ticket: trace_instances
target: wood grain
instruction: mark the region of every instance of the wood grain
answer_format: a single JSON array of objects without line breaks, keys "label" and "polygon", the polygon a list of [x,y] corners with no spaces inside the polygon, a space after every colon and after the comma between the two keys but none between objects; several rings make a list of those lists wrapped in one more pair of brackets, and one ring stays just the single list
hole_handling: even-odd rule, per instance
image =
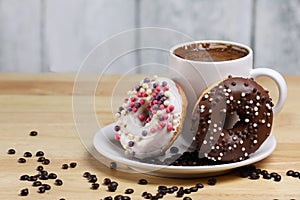
[{"label": "wood grain", "polygon": [[[205,187],[198,192],[186,195],[196,199],[300,199],[300,179],[285,176],[287,170],[292,169],[300,171],[300,124],[299,103],[298,105],[300,76],[285,76],[288,86],[288,99],[281,113],[275,117],[273,131],[278,143],[277,147],[270,157],[256,164],[260,168],[276,172],[282,175],[281,183],[263,179],[255,180],[243,179],[235,172],[217,177],[217,184],[213,186],[207,186],[207,178],[195,179],[177,179],[156,177],[137,173],[128,173],[110,169],[90,155],[86,150],[78,137],[72,111],[72,94],[75,75],[69,74],[56,74],[49,73],[40,75],[0,74],[0,168],[0,199],[58,199],[62,197],[69,199],[100,199],[109,195],[124,194],[125,188],[134,188],[135,192],[130,195],[133,199],[141,199],[141,193],[145,191],[155,193],[158,185],[190,187],[201,181]],[[52,189],[44,194],[37,193],[37,188],[32,187],[30,182],[23,182],[18,180],[21,174],[37,174],[35,168],[39,165],[36,161],[36,157],[28,158],[26,164],[21,164],[16,161],[26,150],[34,153],[41,149],[51,161],[50,165],[44,166],[49,172],[55,172],[65,182],[61,187],[53,185],[53,180],[44,181],[52,185]],[[90,190],[90,184],[81,175],[86,171],[96,174],[100,183],[106,176],[119,182],[118,190],[114,193],[108,192],[106,187],[102,185],[98,190]],[[103,87],[101,93],[96,93],[97,101],[95,108],[98,116],[106,118],[106,124],[111,121],[108,110],[102,104],[103,98],[108,98],[111,93],[111,87]],[[271,94],[275,93],[274,84],[266,79],[259,80],[265,87],[270,88]],[[115,76],[107,76],[103,81],[107,86],[112,85],[119,78]],[[64,170],[60,166],[73,161],[78,163],[77,168]],[[26,198],[21,198],[18,194],[21,188],[29,188],[31,194]],[[146,186],[138,185],[137,181],[141,178],[145,178],[150,183]],[[37,130],[40,135],[33,137],[28,135],[31,130]],[[18,152],[14,155],[8,155],[7,150],[12,147]],[[174,194],[168,194],[163,199],[175,199]],[[87,94],[82,94],[83,98]]]}]

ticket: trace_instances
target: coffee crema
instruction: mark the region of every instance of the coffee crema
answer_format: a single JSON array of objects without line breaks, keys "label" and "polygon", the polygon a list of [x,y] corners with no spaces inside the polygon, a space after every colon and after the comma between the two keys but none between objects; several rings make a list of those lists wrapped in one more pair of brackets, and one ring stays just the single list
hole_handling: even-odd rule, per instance
[{"label": "coffee crema", "polygon": [[194,43],[192,44],[186,45],[178,48],[173,51],[174,55],[187,60],[198,61],[209,62],[213,62],[228,61],[238,59],[244,57],[249,54],[248,50],[242,47],[234,45],[218,43]]}]

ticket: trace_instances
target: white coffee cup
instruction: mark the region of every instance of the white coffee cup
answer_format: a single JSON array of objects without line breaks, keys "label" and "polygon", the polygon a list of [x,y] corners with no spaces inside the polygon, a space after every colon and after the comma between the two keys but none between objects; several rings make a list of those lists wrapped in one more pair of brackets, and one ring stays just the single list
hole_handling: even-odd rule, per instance
[{"label": "white coffee cup", "polygon": [[[187,43],[179,44],[170,49],[169,63],[171,76],[175,81],[181,85],[185,92],[189,101],[188,113],[190,111],[196,102],[198,97],[202,94],[205,89],[210,86],[217,83],[230,75],[235,76],[248,78],[252,77],[254,79],[261,76],[265,76],[274,80],[279,90],[279,94],[277,102],[273,109],[274,114],[278,114],[283,106],[287,96],[287,86],[284,79],[277,71],[267,68],[253,68],[253,52],[251,48],[245,45],[234,42],[217,40],[205,40],[201,41],[195,41]],[[228,46],[242,50],[246,52],[246,56],[237,59],[222,61],[200,61],[184,59],[174,54],[174,51],[178,48],[196,44],[200,46],[201,49],[203,45],[220,45]],[[185,79],[181,78],[185,76]]]}]

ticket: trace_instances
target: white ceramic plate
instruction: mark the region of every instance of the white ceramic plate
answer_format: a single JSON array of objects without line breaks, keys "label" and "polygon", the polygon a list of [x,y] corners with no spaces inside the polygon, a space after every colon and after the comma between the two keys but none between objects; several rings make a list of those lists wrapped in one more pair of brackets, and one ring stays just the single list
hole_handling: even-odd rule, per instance
[{"label": "white ceramic plate", "polygon": [[267,157],[275,150],[276,146],[276,141],[273,135],[270,135],[266,141],[262,145],[255,153],[250,155],[248,159],[243,161],[232,163],[219,165],[203,166],[169,166],[150,164],[141,162],[127,158],[124,154],[124,151],[121,146],[119,142],[114,139],[115,132],[114,131],[114,124],[111,124],[101,129],[95,134],[93,142],[95,147],[97,151],[105,157],[117,162],[124,164],[128,167],[138,172],[159,176],[166,177],[187,178],[191,178],[213,176],[226,173],[230,171],[235,168],[251,164],[259,161]]}]

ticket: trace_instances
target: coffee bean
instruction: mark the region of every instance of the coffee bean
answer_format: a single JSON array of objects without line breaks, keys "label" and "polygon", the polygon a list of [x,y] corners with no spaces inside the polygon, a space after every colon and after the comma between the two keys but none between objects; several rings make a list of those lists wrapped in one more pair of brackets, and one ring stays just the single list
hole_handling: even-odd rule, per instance
[{"label": "coffee bean", "polygon": [[58,200],[67,200],[65,198],[61,198]]},{"label": "coffee bean", "polygon": [[208,185],[215,185],[217,181],[215,178],[212,178],[208,179]]},{"label": "coffee bean", "polygon": [[20,180],[24,181],[27,180],[28,180],[29,176],[27,175],[22,175],[20,178]]},{"label": "coffee bean", "polygon": [[114,199],[110,196],[108,196],[103,199],[104,200],[112,200]]},{"label": "coffee bean", "polygon": [[264,173],[263,178],[268,180],[272,178],[270,174],[265,174]]},{"label": "coffee bean", "polygon": [[70,168],[75,168],[77,165],[77,163],[73,162],[70,163]]},{"label": "coffee bean", "polygon": [[63,185],[63,181],[60,179],[56,179],[54,183],[55,185],[59,186]]},{"label": "coffee bean", "polygon": [[122,195],[118,195],[114,197],[114,200],[122,200],[123,198],[123,196]]},{"label": "coffee bean", "polygon": [[46,190],[50,190],[51,188],[52,187],[48,184],[42,184],[42,185],[45,189]]},{"label": "coffee bean", "polygon": [[44,170],[40,171],[39,170],[39,175],[48,175],[48,171]]},{"label": "coffee bean", "polygon": [[148,181],[145,179],[141,179],[137,182],[139,183],[137,184],[144,185],[148,184]]},{"label": "coffee bean", "polygon": [[269,174],[267,170],[262,170],[261,173],[261,175],[265,176],[263,175],[268,174]]},{"label": "coffee bean", "polygon": [[128,196],[122,196],[122,199],[120,200],[130,200],[132,199]]},{"label": "coffee bean", "polygon": [[18,161],[20,163],[26,163],[26,159],[24,158],[19,158]]},{"label": "coffee bean", "polygon": [[45,165],[46,165],[50,164],[50,160],[48,159],[43,159],[45,160],[41,163]]},{"label": "coffee bean", "polygon": [[37,186],[41,186],[42,184],[42,182],[38,181],[34,181],[32,184],[32,186],[37,187]]},{"label": "coffee bean", "polygon": [[117,182],[112,181],[108,186],[108,191],[113,192],[115,192],[117,190],[118,184]]},{"label": "coffee bean", "polygon": [[28,134],[31,136],[37,136],[38,134],[38,132],[36,131],[32,131]]},{"label": "coffee bean", "polygon": [[89,180],[88,178],[89,182],[93,183],[97,182],[98,179],[97,179],[96,175],[90,175]]},{"label": "coffee bean", "polygon": [[281,177],[278,173],[278,175],[274,177],[274,181],[278,182],[281,181]]},{"label": "coffee bean", "polygon": [[152,199],[153,195],[151,193],[147,193],[145,197],[145,199]]},{"label": "coffee bean", "polygon": [[176,194],[176,197],[182,197],[184,194],[184,188],[182,187],[180,187]]},{"label": "coffee bean", "polygon": [[37,181],[37,177],[35,176],[29,176],[28,181],[33,181],[31,182],[36,181]]},{"label": "coffee bean", "polygon": [[255,172],[254,172],[250,173],[249,177],[250,175],[249,179],[255,180],[260,178],[260,176]]},{"label": "coffee bean", "polygon": [[129,188],[125,190],[125,194],[131,194],[135,191],[133,189]]},{"label": "coffee bean", "polygon": [[69,165],[68,167],[68,164],[63,164],[61,168],[64,169],[68,169]]},{"label": "coffee bean", "polygon": [[191,193],[192,192],[197,192],[198,191],[198,187],[194,187],[196,186],[190,188]]},{"label": "coffee bean", "polygon": [[294,175],[294,171],[292,170],[288,170],[286,173],[287,176],[293,176]]},{"label": "coffee bean", "polygon": [[45,157],[41,156],[43,157],[39,157],[37,161],[38,162],[43,162],[45,159]]},{"label": "coffee bean", "polygon": [[22,189],[20,192],[20,196],[26,196],[30,193],[29,192],[28,188],[24,188],[26,189]]},{"label": "coffee bean", "polygon": [[162,186],[158,186],[158,190],[167,190],[168,189],[167,186],[161,185]]},{"label": "coffee bean", "polygon": [[148,194],[147,193],[146,191],[142,193],[142,197],[144,197]]},{"label": "coffee bean", "polygon": [[187,188],[183,190],[185,194],[190,194],[191,192],[192,191],[188,188]]},{"label": "coffee bean", "polygon": [[38,193],[45,193],[45,188],[42,186],[38,188]]},{"label": "coffee bean", "polygon": [[39,178],[41,180],[48,180],[49,179],[48,175],[40,175]]},{"label": "coffee bean", "polygon": [[91,187],[91,189],[95,190],[99,188],[100,185],[97,183],[93,183]]},{"label": "coffee bean", "polygon": [[271,177],[275,178],[278,174],[276,172],[272,172],[271,174],[270,172]]},{"label": "coffee bean", "polygon": [[44,152],[42,151],[37,151],[35,155],[38,157],[44,156]]},{"label": "coffee bean", "polygon": [[91,174],[88,172],[84,172],[83,177],[88,178],[89,178]]},{"label": "coffee bean", "polygon": [[196,186],[196,187],[200,189],[204,187],[205,186],[201,183],[197,183]]},{"label": "coffee bean", "polygon": [[13,149],[10,149],[6,152],[11,155],[12,155],[16,153],[17,152]]},{"label": "coffee bean", "polygon": [[116,169],[117,167],[117,163],[115,162],[111,162],[110,165],[111,170],[112,169]]},{"label": "coffee bean", "polygon": [[183,200],[192,200],[192,198],[188,197],[184,197]]},{"label": "coffee bean", "polygon": [[39,171],[41,171],[45,168],[42,166],[37,166],[36,170]]},{"label": "coffee bean", "polygon": [[22,155],[25,157],[32,157],[32,153],[30,152],[26,152]]},{"label": "coffee bean", "polygon": [[298,178],[296,177],[300,177],[300,173],[297,171],[296,170],[292,176],[293,177]]},{"label": "coffee bean", "polygon": [[105,185],[109,185],[111,182],[112,181],[108,178],[104,178],[103,183]]},{"label": "coffee bean", "polygon": [[58,176],[54,173],[50,173],[48,176],[49,179],[56,179],[57,177]]}]

